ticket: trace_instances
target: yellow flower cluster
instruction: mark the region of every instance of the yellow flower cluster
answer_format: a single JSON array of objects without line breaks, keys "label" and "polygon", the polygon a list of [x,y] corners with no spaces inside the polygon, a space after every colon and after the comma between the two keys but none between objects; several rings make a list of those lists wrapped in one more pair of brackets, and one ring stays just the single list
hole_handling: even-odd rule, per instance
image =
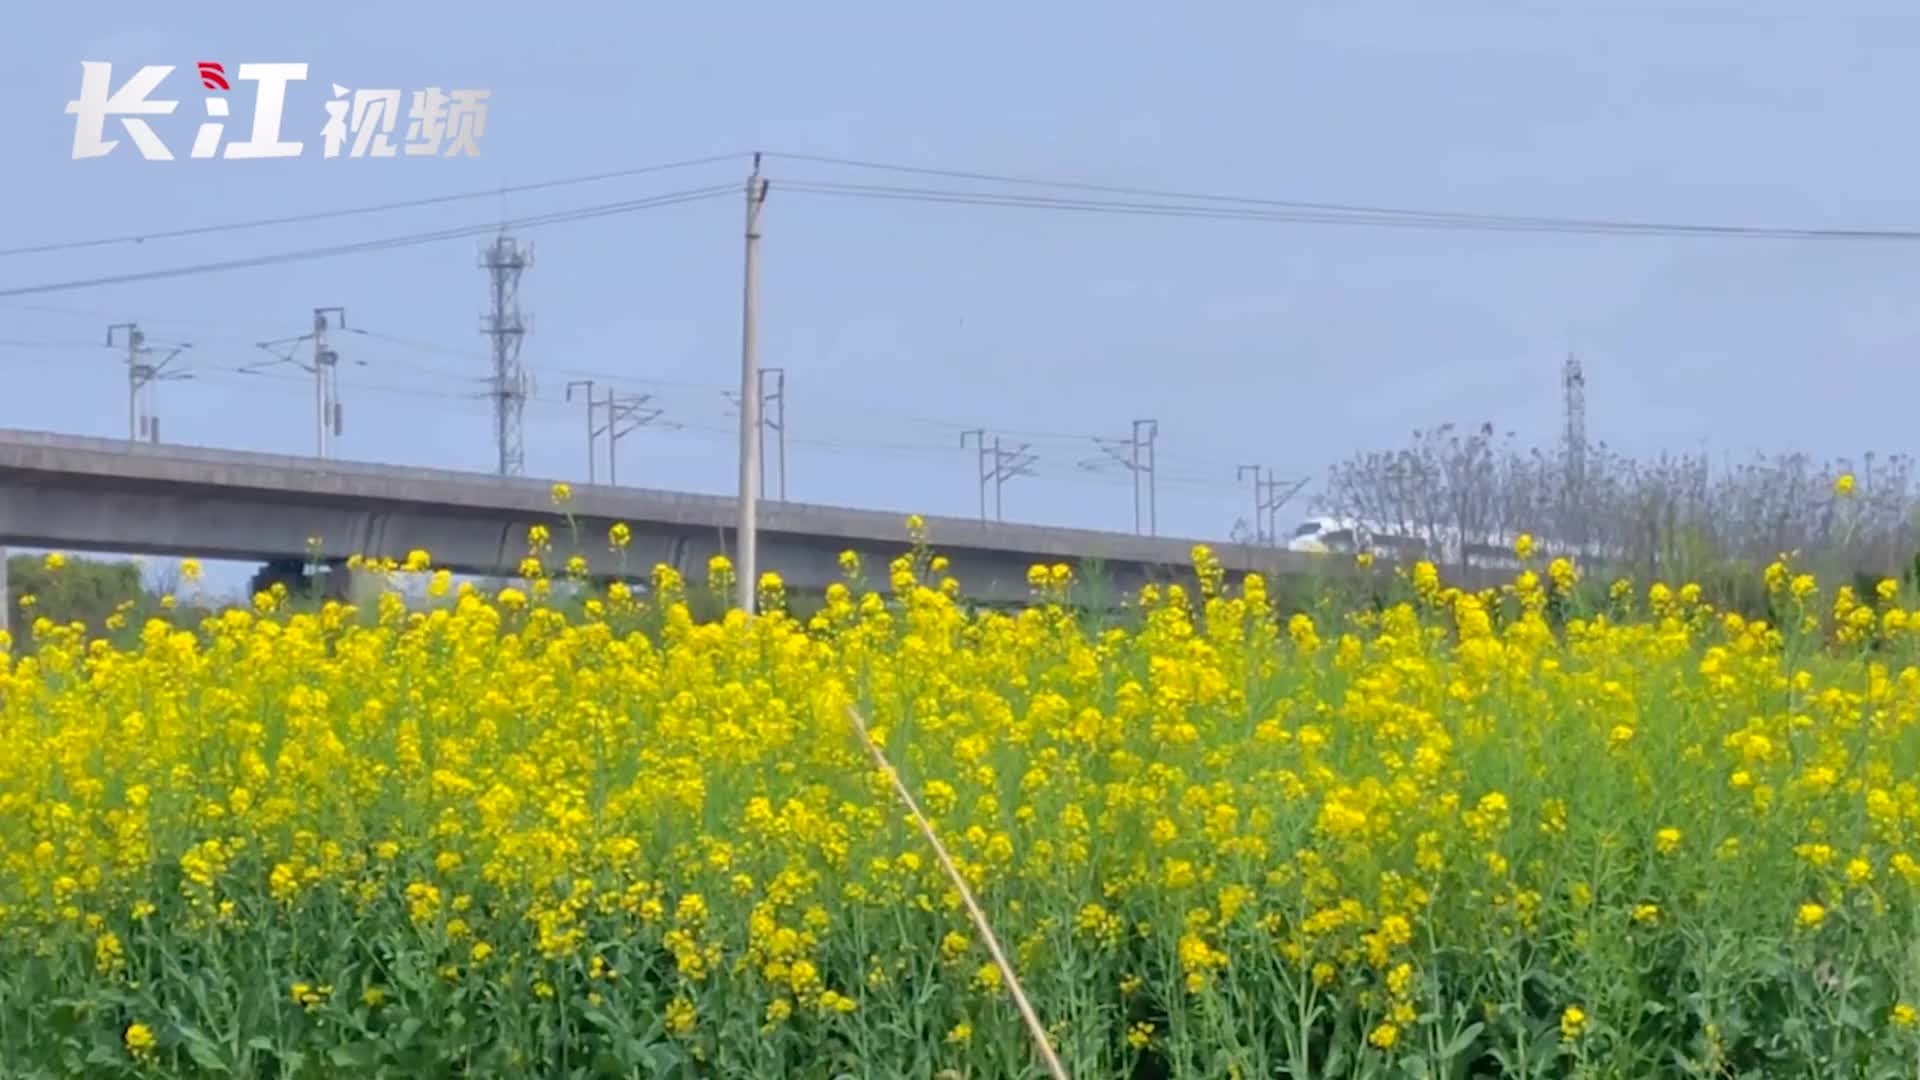
[{"label": "yellow flower cluster", "polygon": [[[1143,590],[1124,622],[1075,614],[1071,567],[1034,567],[1026,609],[972,613],[919,534],[876,591],[860,582],[861,559],[799,615],[777,576],[757,581],[765,615],[696,619],[679,573],[657,567],[645,600],[616,584],[579,608],[443,582],[425,601],[227,611],[191,628],[151,620],[124,646],[40,620],[33,653],[0,665],[0,985],[0,1041],[0,1060],[61,1062],[46,1002],[94,998],[104,1039],[129,1056],[259,1068],[264,1045],[342,1062],[424,1068],[395,1016],[485,1072],[542,1060],[697,1061],[738,1074],[777,1075],[841,1046],[851,1067],[934,1056],[977,1073],[1018,1072],[1019,1018],[953,887],[848,729],[854,705],[934,822],[1077,1075],[1122,1075],[1145,1055],[1182,1074],[1314,1074],[1330,1054],[1474,1058],[1547,1043],[1621,1074],[1769,1048],[1792,1008],[1820,1061],[1912,1060],[1918,975],[1894,961],[1920,907],[1920,614],[1901,611],[1898,585],[1820,601],[1818,584],[1780,563],[1763,574],[1783,623],[1713,609],[1697,587],[1614,585],[1597,610],[1578,609],[1579,576],[1564,559],[1499,589],[1463,592],[1419,564],[1390,603],[1355,611],[1281,609],[1258,575],[1231,582],[1211,551],[1196,550],[1192,579]],[[259,1008],[230,1016],[204,998],[205,982],[290,988]],[[1786,970],[1815,988],[1826,970],[1856,973],[1842,988],[1781,997]],[[1834,993],[1880,1028],[1834,1025]],[[534,581],[553,534],[536,525],[528,536]],[[716,558],[706,585],[725,596],[734,570]],[[1702,974],[1731,956],[1767,966]],[[245,1035],[202,1046],[201,1026]],[[432,573],[424,551],[399,568]]]}]

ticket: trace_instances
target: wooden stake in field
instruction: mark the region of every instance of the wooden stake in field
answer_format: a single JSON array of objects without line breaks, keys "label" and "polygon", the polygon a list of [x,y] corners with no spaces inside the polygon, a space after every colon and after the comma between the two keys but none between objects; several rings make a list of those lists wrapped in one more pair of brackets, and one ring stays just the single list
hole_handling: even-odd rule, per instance
[{"label": "wooden stake in field", "polygon": [[858,736],[907,808],[921,831],[933,849],[944,871],[959,893],[969,917],[999,970],[1030,1033],[1038,1053],[1051,1076],[1057,1080],[1069,1080],[1068,1074],[1059,1060],[1035,1011],[1030,1003],[1016,974],[970,888],[897,772],[871,737],[867,725],[857,710],[850,705],[848,712]]}]

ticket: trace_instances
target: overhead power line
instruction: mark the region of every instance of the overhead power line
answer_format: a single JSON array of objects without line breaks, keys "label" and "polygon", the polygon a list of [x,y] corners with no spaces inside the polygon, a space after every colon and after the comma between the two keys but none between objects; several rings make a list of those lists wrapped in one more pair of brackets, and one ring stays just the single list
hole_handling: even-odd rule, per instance
[{"label": "overhead power line", "polygon": [[372,339],[424,352],[431,352],[467,360],[484,360],[487,356],[486,348],[478,346],[464,349],[397,335],[374,329],[364,329],[360,332]]},{"label": "overhead power line", "polygon": [[775,152],[770,157],[874,171],[969,180],[1001,184],[1277,210],[1325,213],[1358,218],[1357,224],[1382,224],[1375,218],[1392,218],[1410,228],[1431,222],[1484,227],[1502,225],[1534,231],[1571,232],[1606,232],[1783,239],[1920,240],[1920,230],[1884,228],[1811,228],[1658,222],[1615,219],[1505,214],[1401,208],[1373,205],[1284,199],[1072,181],[969,170],[916,166],[843,157]]},{"label": "overhead power line", "polygon": [[505,228],[530,228],[617,215],[687,203],[732,193],[736,185],[726,184],[684,190],[638,199],[602,204],[506,221],[499,221],[256,256],[58,282],[43,283],[0,289],[0,298],[65,291],[259,267],[306,260],[387,250],[495,233]]},{"label": "overhead power line", "polygon": [[[1714,224],[1438,210],[1189,191],[1134,185],[1098,183],[960,169],[928,167],[836,156],[777,152],[768,157],[861,170],[1129,198],[1133,201],[1055,197],[1000,191],[958,190],[800,179],[781,182],[805,193],[967,205],[1001,206],[1072,211],[1372,227],[1466,229],[1577,234],[1683,236],[1709,238],[1886,241],[1920,241],[1920,228],[1817,228]],[[743,151],[480,190],[476,189],[406,200],[164,230],[0,249],[0,257],[206,235],[328,220],[593,183],[720,163],[749,156]],[[466,236],[495,229],[498,223],[341,247],[273,256],[274,261],[358,252]],[[550,221],[579,220],[568,215],[623,211],[627,204],[613,203],[561,212]],[[82,287],[80,283],[0,291],[0,298]],[[524,219],[527,224],[552,223],[545,217]],[[263,265],[249,260],[238,266]],[[168,274],[203,271],[182,269]]]},{"label": "overhead power line", "polygon": [[1920,230],[1886,229],[1829,229],[1709,225],[1490,216],[1426,214],[1410,211],[1333,211],[1306,209],[1263,209],[1252,206],[1205,205],[1168,201],[1120,200],[803,180],[782,181],[782,190],[798,193],[869,199],[1177,218],[1210,219],[1245,222],[1506,232],[1758,239],[1920,242]]},{"label": "overhead power line", "polygon": [[[966,170],[932,168],[818,155],[772,154],[790,160],[904,174],[934,176],[996,184],[1124,196],[1120,199],[799,179],[783,181],[782,187],[799,193],[849,198],[1071,212],[1266,223],[1508,232],[1750,239],[1909,242],[1920,240],[1920,228],[1815,228],[1685,223],[1444,211],[1281,199],[1048,179]],[[723,184],[527,217],[235,259],[0,289],[0,301],[18,297],[378,251],[480,235],[505,227],[531,228],[696,201],[728,193],[733,186]],[[0,256],[233,231],[329,219],[473,199],[489,195],[545,189],[716,163],[745,155],[725,154],[479,191],[469,191],[387,203],[138,234],[0,250]]]},{"label": "overhead power line", "polygon": [[0,348],[11,348],[45,350],[68,350],[77,351],[83,349],[90,351],[98,347],[96,343],[82,345],[76,342],[61,342],[33,339],[0,338]]},{"label": "overhead power line", "polygon": [[1118,185],[1021,176],[977,171],[915,166],[819,155],[772,153],[770,157],[876,171],[1064,190],[1285,209],[1393,215],[1428,218],[1504,220],[1518,222],[1533,222],[1556,219],[1457,211],[1437,211],[1195,192],[1129,185]]},{"label": "overhead power line", "polygon": [[482,190],[474,190],[375,204],[188,227],[145,233],[132,233],[73,241],[55,242],[0,249],[0,257],[55,252],[130,243],[140,243],[320,221],[424,207],[587,184],[719,163],[746,156],[741,153],[730,153]]}]

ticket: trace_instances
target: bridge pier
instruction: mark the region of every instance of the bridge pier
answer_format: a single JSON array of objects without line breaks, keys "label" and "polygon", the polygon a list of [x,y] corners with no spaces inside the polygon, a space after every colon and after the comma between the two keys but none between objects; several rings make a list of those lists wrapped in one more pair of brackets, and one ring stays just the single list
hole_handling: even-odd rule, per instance
[{"label": "bridge pier", "polygon": [[385,586],[385,575],[368,571],[349,569],[345,560],[329,560],[326,565],[326,572],[321,584],[320,595],[326,600],[358,605],[363,605],[374,601]]},{"label": "bridge pier", "polygon": [[267,562],[251,576],[248,592],[250,596],[269,591],[276,585],[283,586],[289,594],[304,595],[310,591],[313,583],[307,572],[304,560],[280,559]]},{"label": "bridge pier", "polygon": [[250,583],[250,595],[270,590],[276,584],[284,586],[290,595],[324,601],[355,603],[363,602],[378,591],[379,575],[349,569],[343,559],[328,560],[316,568],[304,558],[271,560],[253,575]]}]

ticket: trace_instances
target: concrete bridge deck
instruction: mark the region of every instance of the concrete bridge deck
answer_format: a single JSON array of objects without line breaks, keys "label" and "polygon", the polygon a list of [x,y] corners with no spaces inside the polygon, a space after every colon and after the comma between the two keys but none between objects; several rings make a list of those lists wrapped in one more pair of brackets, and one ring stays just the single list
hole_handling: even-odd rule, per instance
[{"label": "concrete bridge deck", "polygon": [[[269,562],[303,559],[316,536],[327,558],[356,554],[403,559],[411,549],[427,549],[437,565],[473,575],[513,575],[526,550],[526,529],[536,522],[550,525],[557,557],[575,553],[567,526],[544,480],[0,429],[0,545]],[[1035,563],[1099,564],[1107,580],[1120,590],[1187,575],[1194,541],[1108,532],[927,517],[930,538],[970,595],[989,602],[1017,601],[1028,596],[1027,569]],[[597,573],[642,575],[661,562],[699,580],[711,555],[732,553],[736,502],[729,497],[575,483],[569,509],[578,529],[578,550]],[[759,566],[777,572],[795,589],[816,590],[842,579],[837,556],[848,548],[859,552],[876,575],[908,545],[903,514],[762,500]],[[1229,572],[1258,571],[1275,576],[1345,572],[1345,561],[1255,546],[1211,544]],[[625,521],[633,536],[623,559],[608,550],[607,528]]]}]

